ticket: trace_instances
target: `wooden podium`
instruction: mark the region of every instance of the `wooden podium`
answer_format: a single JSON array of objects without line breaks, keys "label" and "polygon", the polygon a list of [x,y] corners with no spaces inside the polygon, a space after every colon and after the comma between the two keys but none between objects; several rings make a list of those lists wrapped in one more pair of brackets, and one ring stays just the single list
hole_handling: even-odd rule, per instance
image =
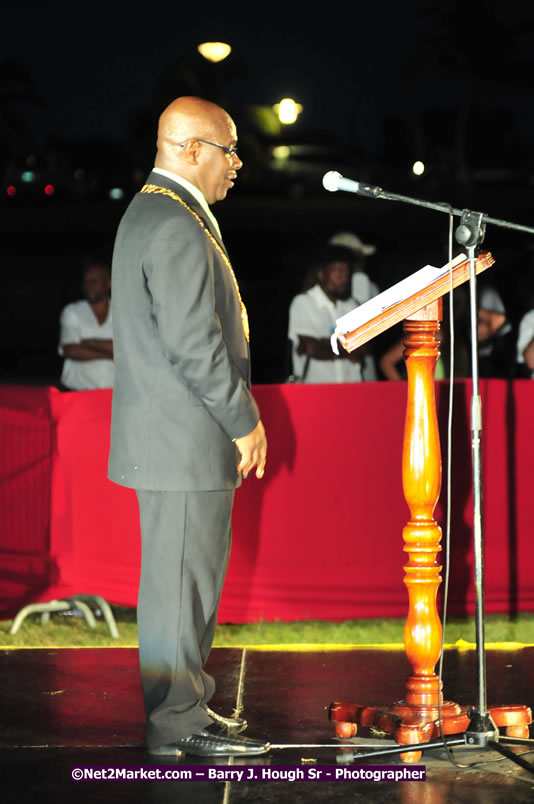
[{"label": "wooden podium", "polygon": [[[434,281],[393,305],[387,307],[353,331],[336,333],[340,342],[350,352],[399,321],[404,320],[404,355],[408,377],[408,389],[402,464],[403,491],[410,511],[410,518],[403,530],[404,550],[408,555],[404,579],[409,594],[409,609],[404,631],[405,653],[412,667],[412,675],[407,679],[404,699],[390,705],[376,706],[335,701],[329,707],[329,717],[335,724],[336,736],[344,738],[356,736],[358,725],[370,726],[393,736],[401,746],[424,743],[440,736],[438,702],[440,703],[443,734],[461,733],[469,727],[469,710],[473,708],[444,700],[435,669],[441,650],[442,628],[436,605],[437,592],[441,581],[439,561],[441,530],[433,516],[441,488],[441,453],[435,399],[435,368],[439,353],[437,335],[442,317],[442,296],[450,290],[450,273],[447,269]],[[528,706],[497,706],[489,709],[496,726],[505,727],[507,736],[528,737],[532,716]],[[466,259],[453,266],[452,285],[456,287],[469,279],[469,263]],[[490,267],[494,261],[490,253],[486,252],[477,257],[476,274]],[[405,762],[417,762],[423,752],[411,751],[400,755]]]}]

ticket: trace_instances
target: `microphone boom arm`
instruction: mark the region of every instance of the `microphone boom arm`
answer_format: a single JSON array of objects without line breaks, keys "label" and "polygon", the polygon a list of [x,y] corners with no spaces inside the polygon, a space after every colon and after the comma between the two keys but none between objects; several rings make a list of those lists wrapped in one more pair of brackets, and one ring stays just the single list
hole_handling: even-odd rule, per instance
[{"label": "microphone boom arm", "polygon": [[[340,190],[351,192],[370,198],[401,202],[461,217],[471,211],[457,209],[444,202],[431,202],[387,191],[378,186],[366,184],[345,178],[335,171],[329,171],[323,178],[323,187],[332,192]],[[475,215],[480,216],[482,226],[488,223],[507,228],[534,234],[534,228],[512,222],[490,217],[485,213],[476,212]]]}]

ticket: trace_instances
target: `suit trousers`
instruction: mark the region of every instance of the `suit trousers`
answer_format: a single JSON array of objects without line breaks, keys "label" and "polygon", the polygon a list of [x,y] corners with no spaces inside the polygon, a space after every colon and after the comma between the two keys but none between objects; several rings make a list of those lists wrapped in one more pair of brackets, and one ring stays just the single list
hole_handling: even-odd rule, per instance
[{"label": "suit trousers", "polygon": [[231,540],[231,518],[234,489],[219,491],[198,491],[186,492],[137,490],[142,536],[142,556],[138,603],[139,659],[146,714],[146,746],[151,748],[170,743],[193,733],[212,722],[203,708],[215,691],[215,681],[203,669],[213,642],[221,593],[229,559]]}]

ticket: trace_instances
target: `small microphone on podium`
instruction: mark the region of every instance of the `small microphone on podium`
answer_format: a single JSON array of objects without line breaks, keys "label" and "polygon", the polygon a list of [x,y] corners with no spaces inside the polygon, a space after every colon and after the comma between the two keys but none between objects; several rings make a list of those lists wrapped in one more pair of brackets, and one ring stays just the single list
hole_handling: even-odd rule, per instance
[{"label": "small microphone on podium", "polygon": [[381,188],[372,186],[343,177],[338,171],[328,171],[323,177],[322,183],[324,188],[330,192],[334,192],[340,190],[355,193],[366,196],[377,198],[382,192]]}]

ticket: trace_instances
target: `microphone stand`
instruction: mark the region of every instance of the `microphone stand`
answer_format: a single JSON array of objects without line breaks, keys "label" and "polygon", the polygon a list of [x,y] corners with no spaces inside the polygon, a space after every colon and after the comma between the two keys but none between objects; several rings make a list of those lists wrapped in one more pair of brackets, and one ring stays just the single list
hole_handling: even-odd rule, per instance
[{"label": "microphone stand", "polygon": [[[482,429],[481,399],[479,392],[476,284],[476,250],[483,241],[487,222],[507,228],[534,234],[534,228],[488,217],[485,213],[452,208],[447,204],[429,202],[402,195],[386,192],[382,188],[359,183],[357,193],[367,197],[403,202],[461,217],[460,223],[455,233],[456,241],[466,247],[470,264],[470,318],[472,373],[471,426],[473,477],[475,604],[478,703],[477,708],[469,711],[470,724],[464,733],[425,743],[402,745],[362,752],[356,751],[352,753],[352,759],[358,761],[364,758],[390,755],[463,745],[494,750],[523,768],[534,774],[534,766],[509,749],[504,745],[524,745],[534,747],[534,739],[501,736],[487,708],[486,656],[485,649],[483,524],[482,517],[481,433]],[[340,758],[339,762],[346,762],[346,758]]]},{"label": "microphone stand", "polygon": [[524,232],[534,234],[534,228],[504,220],[490,217],[485,213],[475,212],[468,210],[460,210],[442,202],[431,202],[412,197],[389,192],[384,190],[380,187],[362,183],[354,182],[359,188],[351,191],[363,196],[378,199],[393,201],[398,201],[457,216],[462,218],[461,225],[471,226],[473,223],[471,216],[481,216],[481,225],[485,231],[485,224],[490,223],[502,227]]}]

